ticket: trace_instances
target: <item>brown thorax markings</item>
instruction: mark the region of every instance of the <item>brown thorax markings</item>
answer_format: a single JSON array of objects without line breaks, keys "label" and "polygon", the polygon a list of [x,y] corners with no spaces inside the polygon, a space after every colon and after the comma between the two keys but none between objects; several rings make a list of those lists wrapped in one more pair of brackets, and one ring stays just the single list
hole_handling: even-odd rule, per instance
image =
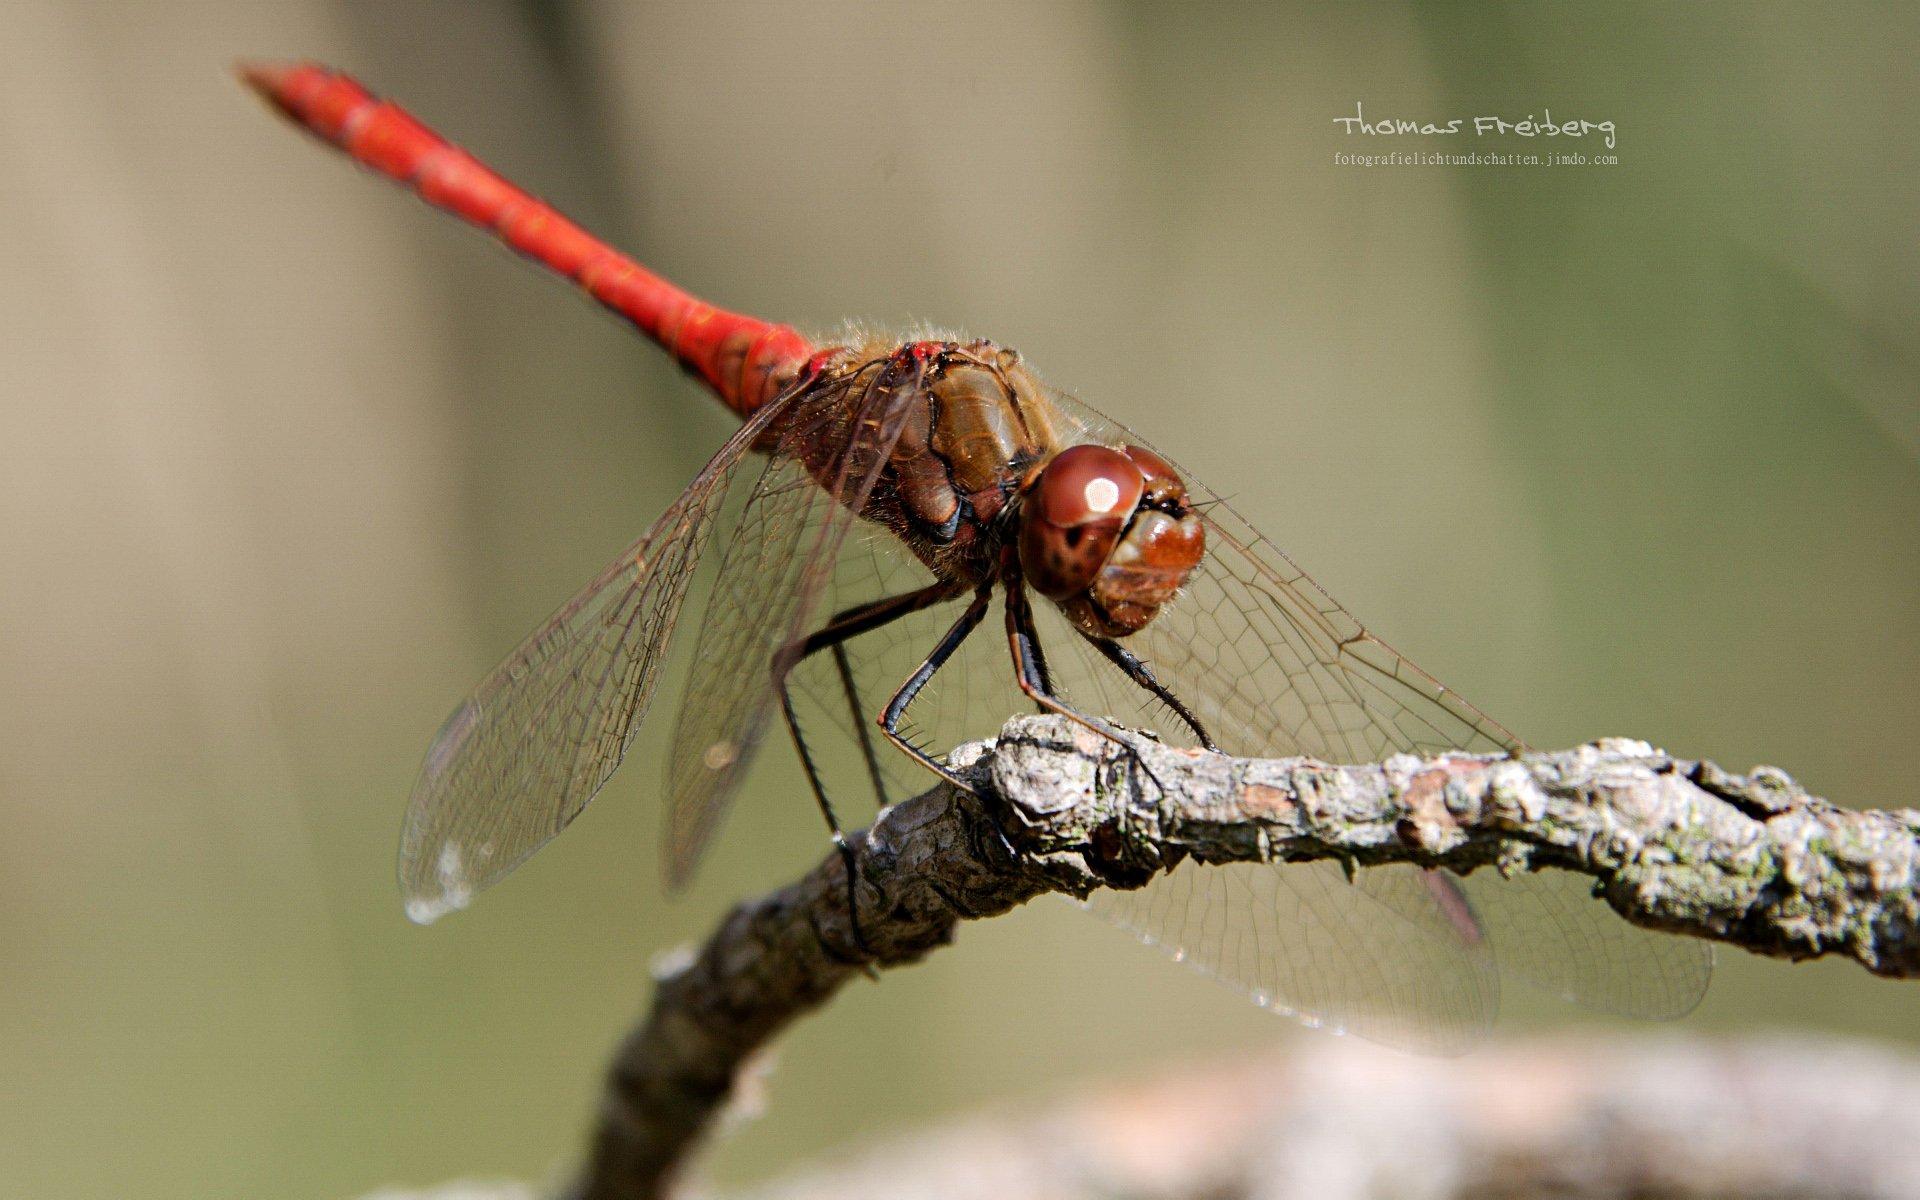
[{"label": "brown thorax markings", "polygon": [[[841,407],[841,422],[865,421],[870,427],[897,423],[898,437],[859,513],[862,517],[893,529],[937,578],[959,584],[977,584],[993,574],[1008,507],[1027,471],[1060,450],[1060,419],[1044,386],[1014,352],[983,339],[965,343],[953,341],[873,342],[840,350],[804,386]],[[849,430],[828,462],[818,439],[796,438],[783,443],[821,485],[837,492],[845,487],[838,480],[858,477],[869,464],[856,461],[846,470],[840,448],[881,434],[877,427],[864,431]],[[803,398],[797,408],[820,412]]]}]

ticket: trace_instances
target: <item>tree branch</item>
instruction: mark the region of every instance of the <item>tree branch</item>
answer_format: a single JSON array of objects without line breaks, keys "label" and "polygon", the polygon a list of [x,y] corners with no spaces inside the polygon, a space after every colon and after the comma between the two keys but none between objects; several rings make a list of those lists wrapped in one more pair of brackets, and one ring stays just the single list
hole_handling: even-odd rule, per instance
[{"label": "tree branch", "polygon": [[[954,1200],[1365,1200],[1389,1195],[1439,1200],[1546,1197],[1592,1200],[1703,1200],[1708,1197],[1764,1197],[1780,1200],[1910,1200],[1920,1192],[1920,1056],[1895,1045],[1812,1035],[1706,1039],[1676,1033],[1596,1036],[1589,1033],[1494,1043],[1466,1058],[1439,1060],[1401,1054],[1350,1039],[1303,1034],[1275,1050],[1123,1084],[1108,1083],[1009,1111],[1004,1103],[880,1141],[826,1151],[815,1161],[730,1195],[733,1200],[887,1200],[907,1194]],[[537,1200],[538,1189],[515,1182],[465,1182],[426,1189],[378,1192],[363,1200]]]},{"label": "tree branch", "polygon": [[735,1194],[734,1200],[880,1200],[909,1193],[951,1200],[1196,1200],[1368,1200],[1388,1196],[1448,1200],[1543,1197],[1589,1200],[1703,1200],[1710,1197],[1905,1200],[1920,1194],[1920,1060],[1894,1046],[1830,1038],[1593,1037],[1496,1043],[1467,1058],[1440,1061],[1397,1053],[1347,1039],[1302,1035],[1282,1051],[1057,1100],[1024,1112],[985,1111],[847,1151]]},{"label": "tree branch", "polygon": [[649,1015],[620,1047],[608,1079],[588,1167],[573,1194],[583,1200],[655,1198],[722,1107],[744,1063],[790,1021],[823,1002],[854,973],[908,963],[950,940],[957,921],[995,915],[1049,890],[1083,897],[1099,886],[1137,886],[1188,854],[1205,862],[1334,859],[1365,865],[1401,862],[1466,872],[1491,866],[1506,871],[1548,867],[1585,873],[1618,912],[1633,922],[1793,959],[1840,953],[1887,977],[1920,977],[1920,811],[1846,812],[1813,797],[1772,767],[1734,777],[1712,764],[1677,760],[1638,741],[1613,740],[1515,759],[1458,753],[1337,767],[1302,759],[1242,760],[1139,741],[1131,752],[1056,716],[1013,719],[996,742],[966,745],[951,757],[974,792],[943,786],[886,811],[858,841],[863,947],[847,922],[844,869],[834,853],[799,882],[733,910],[698,955],[661,974]]}]

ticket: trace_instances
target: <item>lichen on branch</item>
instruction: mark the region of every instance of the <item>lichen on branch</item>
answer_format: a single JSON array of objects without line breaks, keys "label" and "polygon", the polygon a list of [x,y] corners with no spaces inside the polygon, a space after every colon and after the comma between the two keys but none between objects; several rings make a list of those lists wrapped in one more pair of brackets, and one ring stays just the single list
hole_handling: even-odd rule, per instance
[{"label": "lichen on branch", "polygon": [[972,790],[943,785],[886,811],[857,839],[861,937],[849,925],[843,859],[833,853],[796,883],[734,908],[702,949],[660,977],[651,1009],[615,1055],[588,1164],[572,1195],[587,1200],[658,1197],[721,1109],[746,1062],[783,1028],[859,973],[910,963],[950,940],[959,921],[994,916],[1047,891],[1084,897],[1102,886],[1136,886],[1186,856],[1205,862],[1334,860],[1353,865],[1404,863],[1455,871],[1555,869],[1587,875],[1619,915],[1637,924],[1792,959],[1840,954],[1885,977],[1920,977],[1920,811],[1845,811],[1807,793],[1782,772],[1763,766],[1741,776],[1622,738],[1516,757],[1447,753],[1346,766],[1301,759],[1240,759],[1137,740],[1124,747],[1061,717],[1031,716],[1010,720],[996,741],[964,745],[949,756]]}]

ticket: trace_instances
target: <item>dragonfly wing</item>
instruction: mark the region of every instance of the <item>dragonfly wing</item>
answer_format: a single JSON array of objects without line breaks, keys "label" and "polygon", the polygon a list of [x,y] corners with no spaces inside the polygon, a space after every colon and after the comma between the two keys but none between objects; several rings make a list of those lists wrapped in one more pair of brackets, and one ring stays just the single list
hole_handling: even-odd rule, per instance
[{"label": "dragonfly wing", "polygon": [[1686,1015],[1700,1002],[1710,981],[1713,964],[1712,943],[1652,933],[1622,920],[1594,896],[1591,878],[1550,869],[1507,877],[1486,869],[1458,880],[1504,967],[1561,998],[1584,1007],[1640,1018],[1668,1019]]},{"label": "dragonfly wing", "polygon": [[[769,434],[769,463],[752,490],[725,547],[720,572],[701,629],[669,759],[665,869],[670,888],[682,886],[692,875],[768,727],[775,699],[771,670],[775,653],[825,619],[818,601],[834,576],[837,559],[901,432],[906,400],[919,390],[917,379],[889,379],[877,364],[861,375],[803,396]],[[875,536],[892,536],[876,525]]]},{"label": "dragonfly wing", "polygon": [[[1384,1044],[1436,1053],[1460,1053],[1484,1036],[1498,1007],[1498,977],[1490,957],[1464,953],[1452,939],[1391,916],[1329,863],[1200,865],[1189,860],[1140,890],[1096,892],[1086,907],[1176,959],[1249,994],[1256,1003],[1318,1027],[1352,1033]],[[1386,868],[1397,888],[1419,888],[1414,870]]]},{"label": "dragonfly wing", "polygon": [[[1361,871],[1357,885],[1328,863],[1285,866],[1182,867],[1140,892],[1099,892],[1087,907],[1188,963],[1237,986],[1273,1009],[1391,1044],[1442,1052],[1465,1048],[1485,1029],[1497,1007],[1498,972],[1452,882],[1408,867]],[[871,771],[861,743],[874,715],[953,621],[962,598],[871,631],[848,644],[849,681],[825,653],[806,661],[791,677],[796,709],[814,758],[835,797],[874,796],[877,773],[883,801],[898,801],[931,787],[935,778],[873,735],[865,739],[875,769]],[[1009,714],[1031,707],[1014,682],[1005,640],[990,633],[969,639],[921,692],[902,727],[912,743],[936,755],[967,740],[994,737]],[[1035,612],[1054,685],[1082,707],[1151,727],[1168,713],[1141,709],[1145,695],[1082,642],[1049,605]],[[878,528],[843,544],[830,594],[835,609],[906,592],[932,581],[925,569],[892,537]]]},{"label": "dragonfly wing", "polygon": [[787,402],[777,399],[737,430],[654,525],[526,640],[455,709],[431,745],[407,807],[399,854],[399,878],[409,917],[423,923],[467,904],[475,893],[509,872],[569,824],[605,783],[622,758],[647,710],[662,657],[715,512],[741,457]]},{"label": "dragonfly wing", "polygon": [[[1430,754],[1450,749],[1498,753],[1522,748],[1514,736],[1365,628],[1301,569],[1184,469],[1179,468],[1205,516],[1207,556],[1180,596],[1127,644],[1197,714],[1223,749],[1232,753],[1265,756],[1306,755],[1336,763],[1369,763],[1400,752]],[[1484,871],[1464,880],[1413,872],[1418,888],[1363,870],[1351,892],[1436,938],[1452,938],[1455,954],[1471,961],[1491,950],[1501,965],[1583,1005],[1639,1015],[1671,1015],[1688,1010],[1704,991],[1712,960],[1707,944],[1632,927],[1593,898],[1580,878],[1551,871],[1511,880]],[[1128,696],[1103,679],[1092,698],[1116,704],[1109,714],[1124,722],[1142,722],[1176,741],[1191,743],[1193,735],[1138,689]],[[1090,440],[1153,446],[1084,406],[1063,396],[1062,407]],[[1379,954],[1378,947],[1347,946],[1348,954]],[[1219,958],[1234,952],[1224,944],[1206,953]],[[1432,998],[1416,998],[1416,1004],[1445,1008]],[[1273,868],[1283,876],[1299,870],[1289,865]]]},{"label": "dragonfly wing", "polygon": [[[968,596],[962,595],[871,631],[846,644],[847,677],[832,654],[820,653],[799,664],[788,678],[796,716],[830,797],[849,804],[843,815],[855,820],[863,798],[881,803],[897,802],[933,787],[938,778],[887,742],[875,721],[885,703],[918,666],[957,617]],[[989,628],[967,641],[908,711],[903,731],[910,741],[937,757],[969,737],[991,736],[1024,699],[1010,684],[1004,641]],[[879,528],[862,528],[845,540],[821,611],[842,611],[865,603],[922,589],[936,582],[931,572],[896,538]]]}]

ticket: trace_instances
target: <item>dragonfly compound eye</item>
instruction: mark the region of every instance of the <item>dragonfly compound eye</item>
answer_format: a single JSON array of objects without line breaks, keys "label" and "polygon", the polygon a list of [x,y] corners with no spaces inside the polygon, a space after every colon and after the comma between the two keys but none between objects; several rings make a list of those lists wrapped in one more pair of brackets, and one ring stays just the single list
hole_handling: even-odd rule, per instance
[{"label": "dragonfly compound eye", "polygon": [[1019,538],[1020,566],[1031,585],[1045,597],[1058,601],[1082,591],[1093,581],[1120,540],[1145,491],[1145,479],[1140,469],[1123,453],[1103,446],[1087,444],[1067,448],[1048,462],[1031,484],[1025,503]]},{"label": "dragonfly compound eye", "polygon": [[[1053,490],[1048,479],[1065,459],[1057,485],[1065,512],[1048,515],[1045,509],[1022,529],[1022,563],[1039,591],[1057,601],[1074,626],[1096,637],[1122,637],[1144,628],[1179,592],[1205,556],[1205,530],[1200,518],[1189,503],[1185,484],[1172,466],[1153,452],[1131,445],[1114,452],[1103,447],[1083,446],[1064,452],[1049,464],[1035,488],[1037,500]],[[1106,496],[1105,480],[1129,481],[1115,490],[1134,501],[1117,528],[1098,523],[1098,536],[1083,536],[1084,557],[1062,553],[1060,517],[1074,515],[1072,501],[1084,486],[1089,501]],[[1053,573],[1035,579],[1034,562]]]}]

